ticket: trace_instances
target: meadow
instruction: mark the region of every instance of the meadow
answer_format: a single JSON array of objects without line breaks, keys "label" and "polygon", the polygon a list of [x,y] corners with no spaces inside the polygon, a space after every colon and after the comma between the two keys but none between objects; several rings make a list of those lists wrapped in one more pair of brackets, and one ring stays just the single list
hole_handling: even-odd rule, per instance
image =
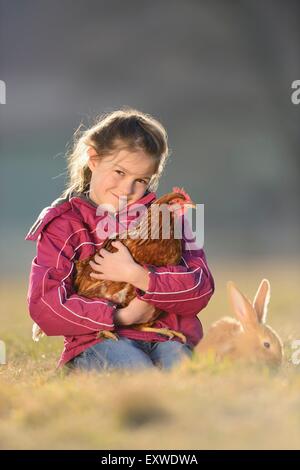
[{"label": "meadow", "polygon": [[7,365],[0,365],[0,449],[9,449],[300,449],[300,366],[292,363],[292,341],[300,338],[300,288],[299,263],[295,261],[247,261],[241,269],[240,263],[216,261],[210,263],[216,282],[216,291],[207,308],[199,314],[206,331],[211,322],[231,312],[226,295],[226,281],[232,279],[251,300],[263,276],[271,280],[271,295],[268,322],[280,335],[284,343],[285,357],[282,367],[276,372],[260,367],[247,367],[227,362],[216,364],[198,357],[169,371],[80,373],[67,374],[55,367],[63,345],[62,338],[44,338],[37,344],[31,340],[32,321],[29,316],[26,303],[27,279],[6,280],[1,282],[1,314],[0,339],[5,342],[7,351]]}]

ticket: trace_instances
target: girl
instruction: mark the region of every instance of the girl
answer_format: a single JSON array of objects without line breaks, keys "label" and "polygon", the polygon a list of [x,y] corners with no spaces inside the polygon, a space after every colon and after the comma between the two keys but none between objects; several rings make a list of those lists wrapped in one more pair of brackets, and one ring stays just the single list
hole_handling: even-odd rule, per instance
[{"label": "girl", "polygon": [[[32,263],[28,294],[28,304],[31,317],[47,335],[63,335],[65,339],[63,351],[58,365],[84,369],[159,367],[169,369],[184,356],[191,356],[193,348],[202,337],[202,327],[197,315],[207,304],[214,291],[214,283],[202,249],[190,252],[183,246],[182,264],[175,266],[158,267],[150,266],[143,267],[135,263],[126,247],[120,242],[116,242],[117,252],[109,253],[100,247],[105,240],[98,238],[96,227],[101,217],[97,213],[97,206],[108,203],[118,211],[120,198],[126,197],[127,204],[138,203],[148,206],[156,199],[154,193],[168,156],[167,134],[162,125],[151,116],[130,108],[125,108],[102,116],[94,126],[79,135],[75,134],[75,144],[68,160],[69,181],[61,197],[43,210],[27,235],[26,240],[37,240],[37,254]],[[85,259],[92,255],[96,255],[91,263],[94,278],[129,282],[136,287],[137,296],[125,309],[103,298],[87,298],[77,295],[73,288],[74,260]],[[176,330],[184,334],[187,341],[184,345],[178,336],[171,339],[161,334],[136,330],[130,325],[144,323],[156,319],[156,308],[164,312],[154,323],[152,327]],[[119,340],[100,337],[102,331],[117,333]]]}]

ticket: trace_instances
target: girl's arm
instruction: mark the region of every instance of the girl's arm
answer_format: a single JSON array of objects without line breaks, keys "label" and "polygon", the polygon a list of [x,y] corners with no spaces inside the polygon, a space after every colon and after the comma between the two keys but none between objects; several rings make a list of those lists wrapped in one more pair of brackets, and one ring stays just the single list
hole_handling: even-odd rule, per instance
[{"label": "girl's arm", "polygon": [[114,330],[114,315],[116,311],[116,305],[104,299],[98,298],[89,299],[78,295],[74,293],[72,278],[74,271],[74,248],[80,244],[79,238],[81,230],[86,230],[62,215],[49,223],[39,236],[37,244],[37,254],[32,263],[27,301],[31,317],[47,335],[52,336],[62,335],[71,336],[95,333],[101,330]]},{"label": "girl's arm", "polygon": [[116,253],[110,253],[103,249],[95,256],[94,261],[90,261],[91,266],[95,272],[90,275],[94,278],[122,282],[127,282],[133,285],[137,288],[137,295],[139,299],[151,304],[158,309],[179,315],[195,315],[206,306],[214,291],[214,283],[213,278],[208,268],[203,249],[191,250],[183,249],[182,264],[177,266],[172,265],[161,267],[146,265],[143,267],[137,264],[133,259],[129,251],[119,240],[113,243],[118,250]]},{"label": "girl's arm", "polygon": [[214,281],[211,273],[207,265],[205,254],[203,249],[189,251],[183,251],[182,264],[176,266],[172,265],[163,267],[147,266],[148,274],[148,288],[144,291],[137,289],[138,298],[147,302],[164,311],[183,316],[192,315],[196,315],[206,306],[214,291]]}]

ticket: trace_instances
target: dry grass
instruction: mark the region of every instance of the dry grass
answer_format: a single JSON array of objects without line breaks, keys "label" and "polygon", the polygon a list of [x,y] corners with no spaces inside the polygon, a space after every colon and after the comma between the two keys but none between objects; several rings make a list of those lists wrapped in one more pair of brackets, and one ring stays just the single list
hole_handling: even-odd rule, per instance
[{"label": "dry grass", "polygon": [[275,374],[266,369],[246,368],[226,363],[215,365],[207,360],[203,362],[196,358],[187,364],[183,364],[169,372],[154,371],[134,373],[122,372],[84,374],[78,373],[66,375],[61,371],[56,371],[55,367],[62,345],[61,338],[46,338],[37,345],[30,340],[31,321],[27,313],[26,300],[26,285],[16,282],[12,293],[12,285],[2,284],[1,292],[2,306],[0,338],[6,342],[8,364],[0,367],[0,448],[5,449],[194,449],[255,449],[300,448],[300,366],[293,365],[290,361],[291,351],[290,344],[293,339],[300,339],[300,316],[299,269],[295,262],[284,265],[265,262],[263,266],[253,262],[242,271],[237,265],[211,265],[216,281],[216,293],[209,306],[201,314],[205,328],[217,318],[230,312],[227,303],[225,283],[229,278],[235,281],[248,296],[252,297],[261,278],[268,277],[271,283],[272,291],[269,322],[281,335],[285,344],[286,361],[281,370]]}]

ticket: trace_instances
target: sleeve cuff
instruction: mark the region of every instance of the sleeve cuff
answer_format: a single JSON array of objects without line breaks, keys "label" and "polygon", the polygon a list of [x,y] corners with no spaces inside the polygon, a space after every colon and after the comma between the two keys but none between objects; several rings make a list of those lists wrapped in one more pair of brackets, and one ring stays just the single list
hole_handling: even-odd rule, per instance
[{"label": "sleeve cuff", "polygon": [[[102,312],[102,315],[99,314],[100,317],[101,315],[101,321],[107,323],[107,327],[105,329],[109,330],[113,330],[115,327],[114,323],[114,319],[117,308],[117,304],[109,300],[108,299],[107,304],[103,314]],[[103,321],[103,317],[104,315],[104,319]]]}]

